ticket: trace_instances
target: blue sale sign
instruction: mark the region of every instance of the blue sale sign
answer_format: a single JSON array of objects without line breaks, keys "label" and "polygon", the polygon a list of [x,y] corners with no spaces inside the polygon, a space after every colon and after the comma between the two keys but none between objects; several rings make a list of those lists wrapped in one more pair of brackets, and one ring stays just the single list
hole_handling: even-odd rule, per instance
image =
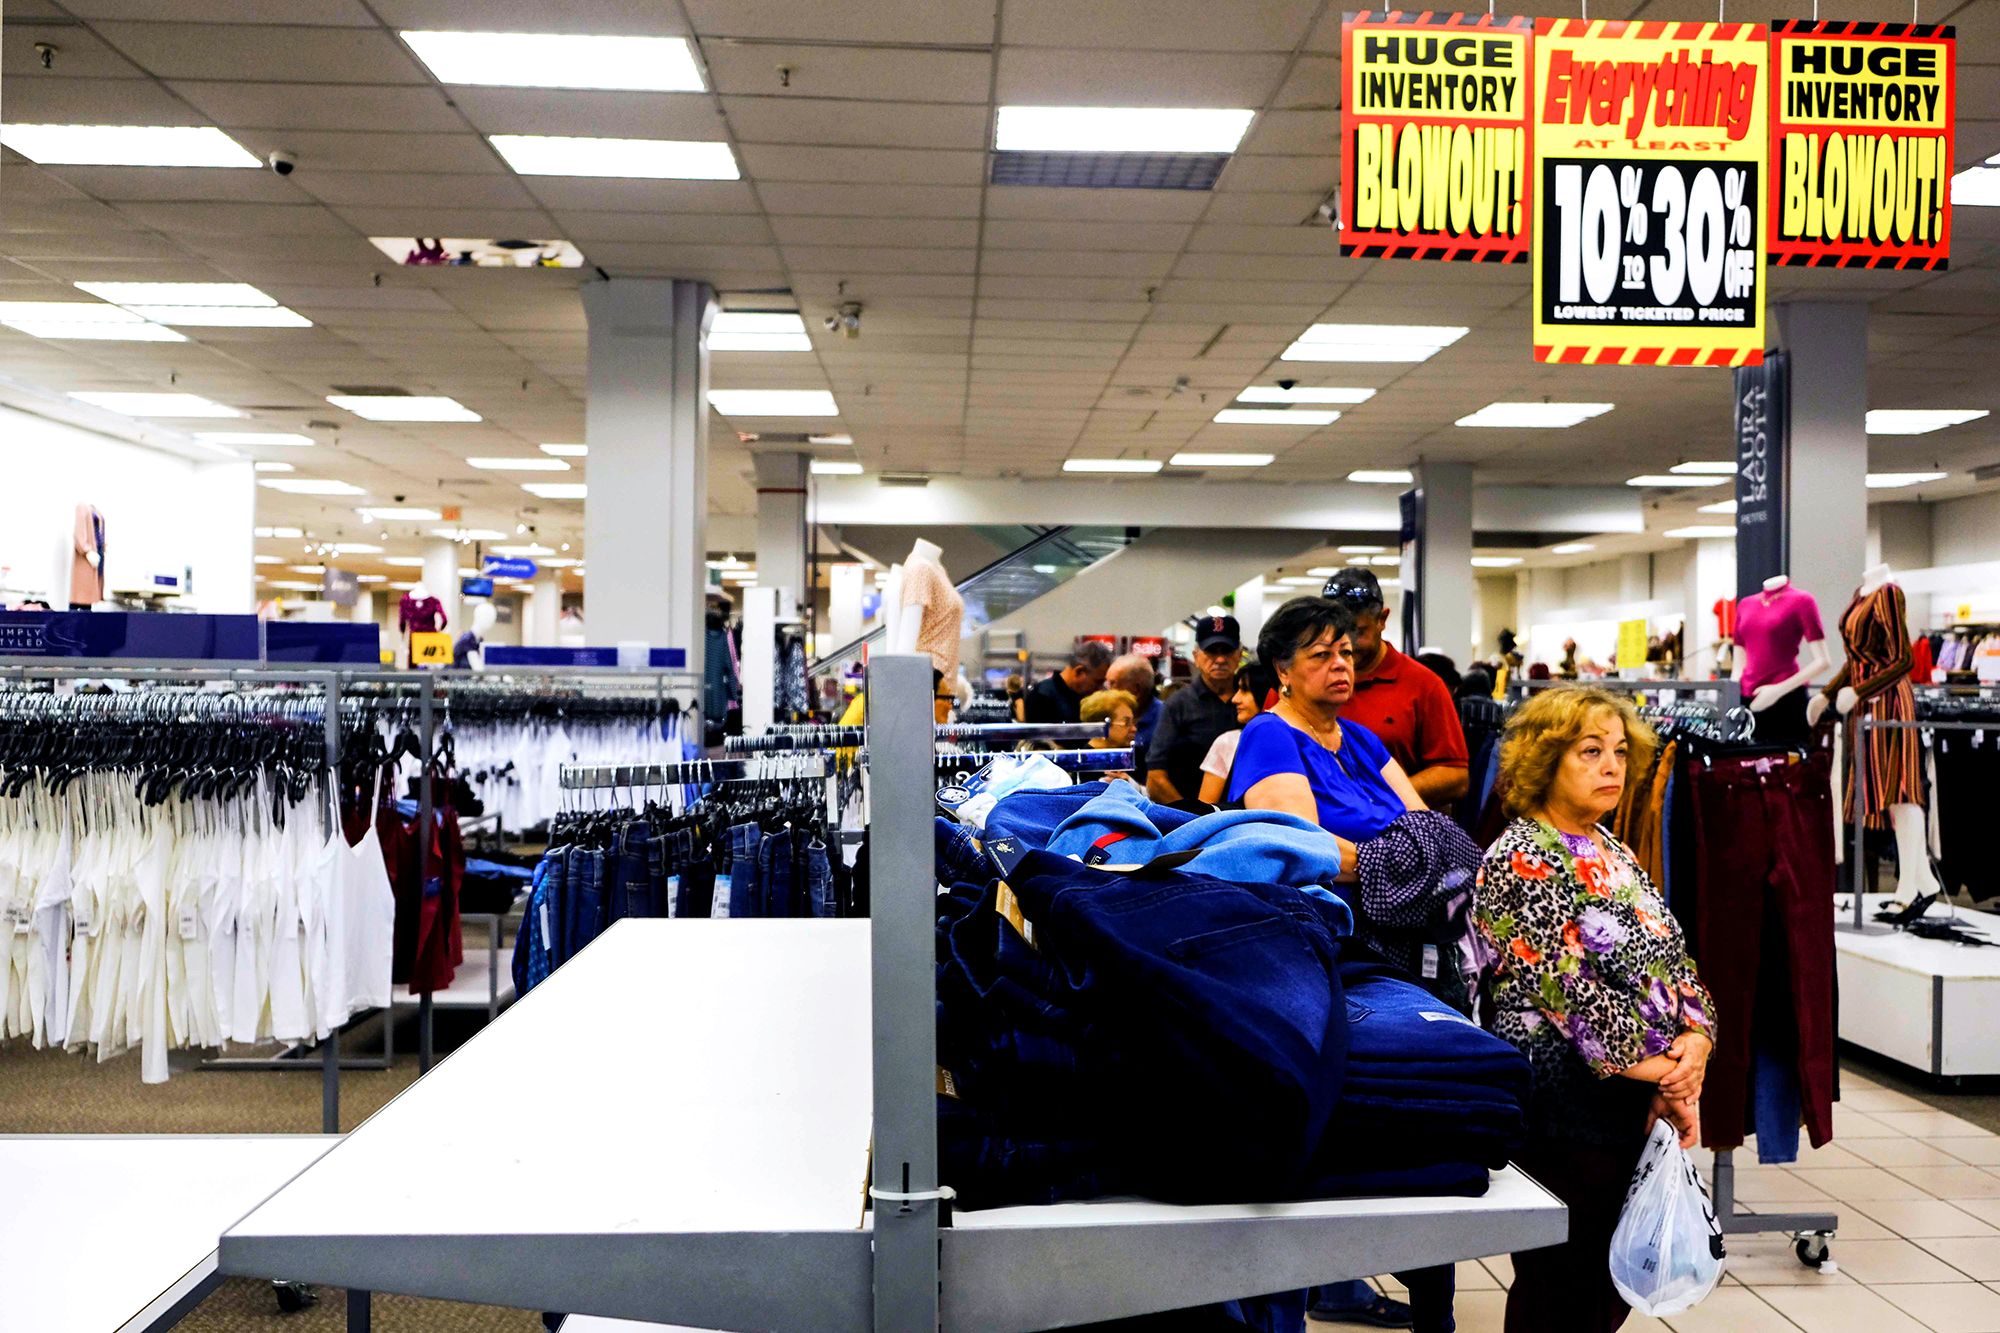
[{"label": "blue sale sign", "polygon": [[484,562],[485,573],[490,577],[519,578],[534,578],[538,572],[538,567],[533,560],[525,558],[510,558],[494,556],[487,556]]}]

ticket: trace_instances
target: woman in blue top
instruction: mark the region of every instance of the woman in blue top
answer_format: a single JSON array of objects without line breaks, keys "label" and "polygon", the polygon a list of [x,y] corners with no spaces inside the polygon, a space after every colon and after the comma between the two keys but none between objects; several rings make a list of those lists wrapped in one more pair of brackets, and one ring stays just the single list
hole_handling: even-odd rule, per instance
[{"label": "woman in blue top", "polygon": [[1341,603],[1323,597],[1300,597],[1287,602],[1268,620],[1258,639],[1258,657],[1278,677],[1280,700],[1272,710],[1252,719],[1244,728],[1230,777],[1228,797],[1246,808],[1280,810],[1307,818],[1335,835],[1342,845],[1343,878],[1353,878],[1355,844],[1374,838],[1406,811],[1426,808],[1408,777],[1373,734],[1357,723],[1340,721],[1339,712],[1354,696],[1353,615]]},{"label": "woman in blue top", "polygon": [[[1357,723],[1342,723],[1338,715],[1354,693],[1353,616],[1342,603],[1310,595],[1288,601],[1266,623],[1257,641],[1259,659],[1278,678],[1280,699],[1274,708],[1253,718],[1244,726],[1229,780],[1228,797],[1246,808],[1278,810],[1301,816],[1334,834],[1341,848],[1342,881],[1356,879],[1356,844],[1376,837],[1406,811],[1426,808],[1407,776],[1374,735]],[[1449,1265],[1401,1274],[1412,1295],[1409,1305],[1379,1295],[1367,1282],[1357,1280],[1314,1289],[1309,1300],[1314,1318],[1339,1322],[1415,1329],[1417,1333],[1450,1333],[1454,1328],[1455,1273]]]}]

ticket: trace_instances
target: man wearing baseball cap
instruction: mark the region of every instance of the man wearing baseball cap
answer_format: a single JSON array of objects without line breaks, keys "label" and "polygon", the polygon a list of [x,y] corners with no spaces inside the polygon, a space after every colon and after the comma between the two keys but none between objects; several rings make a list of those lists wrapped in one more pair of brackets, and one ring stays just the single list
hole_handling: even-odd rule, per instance
[{"label": "man wearing baseball cap", "polygon": [[1443,810],[1468,791],[1468,752],[1456,705],[1447,687],[1435,673],[1386,641],[1383,635],[1389,616],[1378,577],[1366,567],[1347,567],[1327,579],[1322,596],[1343,603],[1357,618],[1353,636],[1356,682],[1353,698],[1342,712],[1343,719],[1357,721],[1378,737],[1404,770],[1427,806]]},{"label": "man wearing baseball cap", "polygon": [[1147,787],[1149,797],[1164,804],[1197,798],[1200,788],[1201,764],[1214,740],[1223,733],[1240,727],[1234,702],[1235,676],[1243,658],[1239,623],[1232,615],[1202,615],[1191,622],[1195,630],[1197,679],[1168,700],[1146,751]]}]

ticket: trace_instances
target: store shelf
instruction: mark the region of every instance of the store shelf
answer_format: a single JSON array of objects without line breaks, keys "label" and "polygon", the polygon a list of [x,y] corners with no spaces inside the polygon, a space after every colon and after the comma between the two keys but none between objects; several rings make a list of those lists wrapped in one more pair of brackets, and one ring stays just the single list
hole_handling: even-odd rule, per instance
[{"label": "store shelf", "polygon": [[[451,986],[433,993],[433,1007],[486,1010],[490,1006],[505,1007],[515,1000],[513,969],[514,945],[499,949],[497,987],[493,973],[493,953],[483,944],[468,944],[463,962],[456,968]],[[421,998],[403,985],[397,985],[392,996],[392,1006],[399,1008],[416,1007]]]},{"label": "store shelf", "polygon": [[[2000,1074],[2000,1031],[1990,1017],[2000,1006],[2000,947],[1979,948],[1889,931],[1874,922],[1874,912],[1894,903],[1890,896],[1869,894],[1864,899],[1864,918],[1879,934],[1837,930],[1834,937],[1840,997],[1838,1037],[1868,1050],[1937,1076],[1958,1077]],[[1957,907],[1956,918],[1969,933],[2000,944],[2000,915]],[[1852,896],[1836,896],[1836,922],[1851,921]],[[1933,906],[1928,916],[1943,919],[1949,909],[1943,904]]]},{"label": "store shelf", "polygon": [[[870,1307],[869,1235],[861,1228],[871,1120],[869,922],[623,920],[351,1135],[335,1151],[222,1235],[223,1272],[512,1306],[731,1328],[865,1328]],[[445,1171],[446,1161],[482,1162],[476,1172]]]},{"label": "store shelf", "polygon": [[337,1140],[316,1136],[0,1136],[0,1183],[11,1205],[0,1208],[0,1325],[40,1333],[134,1333],[170,1326],[217,1283],[216,1237],[233,1221],[332,1148]]},{"label": "store shelf", "polygon": [[1567,1227],[1564,1205],[1529,1177],[1512,1167],[1494,1174],[1488,1194],[1478,1199],[1441,1197],[1344,1199],[1281,1204],[1180,1207],[1140,1200],[1113,1200],[959,1213],[943,1235],[944,1327],[952,1333],[1021,1333],[1262,1294],[1547,1245],[1563,1240]]}]

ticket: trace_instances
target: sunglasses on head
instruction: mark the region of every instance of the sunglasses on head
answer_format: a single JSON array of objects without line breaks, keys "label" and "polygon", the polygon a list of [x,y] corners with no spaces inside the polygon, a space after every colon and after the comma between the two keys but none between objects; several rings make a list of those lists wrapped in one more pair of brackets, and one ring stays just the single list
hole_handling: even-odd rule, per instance
[{"label": "sunglasses on head", "polygon": [[1341,585],[1324,588],[1322,596],[1344,602],[1358,609],[1378,607],[1383,604],[1379,593],[1360,585]]}]

